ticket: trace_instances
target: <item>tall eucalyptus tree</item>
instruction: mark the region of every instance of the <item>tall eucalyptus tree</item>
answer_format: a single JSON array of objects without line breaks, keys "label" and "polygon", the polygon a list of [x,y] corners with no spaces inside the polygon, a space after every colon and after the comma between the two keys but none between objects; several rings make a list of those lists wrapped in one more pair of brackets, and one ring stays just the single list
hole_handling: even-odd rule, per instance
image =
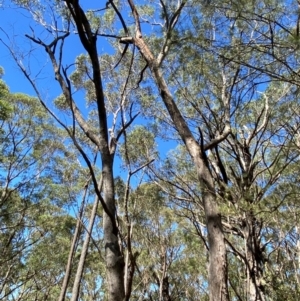
[{"label": "tall eucalyptus tree", "polygon": [[[197,205],[204,213],[205,234],[199,232],[209,255],[208,281],[210,301],[235,299],[244,300],[266,300],[267,296],[265,263],[266,257],[262,252],[269,247],[268,232],[272,224],[264,215],[265,210],[271,217],[273,211],[266,208],[275,186],[290,165],[297,162],[297,154],[291,146],[294,142],[291,133],[298,131],[296,115],[298,105],[293,97],[299,91],[293,87],[298,84],[298,57],[299,15],[296,1],[191,1],[187,0],[177,1],[108,1],[104,7],[92,8],[85,2],[67,0],[38,2],[15,1],[30,12],[36,22],[46,30],[47,35],[37,29],[27,36],[30,41],[44,49],[54,70],[54,76],[63,94],[55,100],[56,107],[69,118],[68,122],[62,122],[45,103],[37,85],[16,54],[12,53],[25,75],[32,83],[41,102],[67,132],[84,159],[89,169],[97,198],[103,208],[103,224],[106,255],[108,294],[110,300],[128,300],[130,296],[128,282],[124,275],[128,276],[128,262],[124,262],[122,251],[120,230],[117,223],[113,173],[113,166],[117,146],[123,133],[125,142],[125,165],[132,167],[127,153],[135,147],[127,144],[126,129],[135,119],[134,109],[141,108],[146,117],[151,117],[158,133],[160,125],[164,126],[163,136],[170,135],[185,146],[197,176],[195,193],[187,199],[197,201]],[[238,266],[246,275],[245,285],[228,278],[228,266],[226,242],[229,250],[229,261],[234,267]],[[101,156],[101,170],[103,185],[97,178],[90,157],[99,151]],[[69,55],[67,44],[69,40],[85,51],[75,59]],[[111,55],[100,52],[104,38],[108,38],[117,51]],[[82,107],[75,92],[84,90],[86,94],[88,114]],[[72,300],[78,300],[78,294],[74,292]],[[162,181],[166,181],[162,174],[156,173]],[[195,220],[194,211],[190,210],[190,217]],[[273,254],[274,248],[269,249],[269,254]],[[147,154],[149,162],[153,159]],[[296,8],[290,13],[291,6]]]}]

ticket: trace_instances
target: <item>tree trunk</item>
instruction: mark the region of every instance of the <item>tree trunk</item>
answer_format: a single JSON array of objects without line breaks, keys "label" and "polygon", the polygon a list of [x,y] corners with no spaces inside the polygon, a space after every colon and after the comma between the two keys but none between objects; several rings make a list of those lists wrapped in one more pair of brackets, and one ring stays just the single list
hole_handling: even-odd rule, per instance
[{"label": "tree trunk", "polygon": [[[216,202],[215,190],[212,176],[210,172],[203,145],[200,147],[179,110],[168,87],[160,69],[158,62],[154,57],[143,38],[139,28],[137,28],[134,42],[147,62],[165,105],[173,122],[195,165],[202,188],[203,203],[206,218],[209,246],[209,291],[210,301],[229,301],[227,281],[227,268],[226,249],[224,235],[222,227],[221,219]],[[132,2],[130,0],[134,16],[138,19],[138,14]],[[224,134],[224,139],[227,137]]]},{"label": "tree trunk", "polygon": [[166,277],[163,277],[162,282],[162,300],[165,301],[172,301],[172,300],[169,293],[169,285],[168,276],[164,276]]},{"label": "tree trunk", "polygon": [[247,295],[249,301],[265,301],[264,292],[263,269],[264,262],[263,253],[260,244],[256,229],[255,220],[254,216],[250,213],[247,218],[246,224],[247,222],[246,245],[246,255],[247,279]]},{"label": "tree trunk", "polygon": [[[103,193],[104,195],[102,205],[104,209],[103,214],[103,223],[106,269],[107,267],[107,277],[108,301],[123,301],[125,297],[124,280],[124,260],[118,242],[118,230],[116,222],[115,197],[114,190],[113,165],[114,153],[110,148],[107,121],[107,115],[101,75],[101,70],[98,56],[97,45],[97,34],[92,29],[88,19],[84,11],[80,6],[78,1],[67,0],[66,3],[75,23],[81,43],[87,52],[90,58],[93,72],[92,79],[94,85],[95,91],[99,124],[99,138],[91,140],[98,146],[101,154],[103,185]],[[89,133],[87,137],[93,137]]]},{"label": "tree trunk", "polygon": [[[74,282],[73,286],[72,293],[71,301],[77,301],[79,298],[80,286],[82,278],[85,263],[89,245],[96,215],[98,206],[99,200],[98,196],[95,196],[95,198],[92,210],[88,227],[85,239],[83,244],[79,262],[78,264]],[[99,184],[99,190],[101,191],[103,179],[102,181],[102,177]]]},{"label": "tree trunk", "polygon": [[[104,237],[105,253],[107,273],[108,295],[108,301],[120,301],[124,300],[125,296],[124,283],[124,259],[121,253],[120,248],[118,241],[118,232],[115,221],[116,220],[112,221],[111,217],[109,216],[103,211],[103,225]],[[103,184],[104,200],[106,204],[108,209],[113,217],[115,217],[115,203],[113,171],[112,158],[102,156],[103,168]]]},{"label": "tree trunk", "polygon": [[141,32],[137,29],[134,42],[147,62],[150,68],[152,74],[160,91],[162,99],[177,130],[188,151],[191,156],[197,171],[199,180],[202,186],[203,197],[203,201],[207,225],[209,248],[209,289],[210,301],[228,301],[227,272],[226,249],[220,214],[216,202],[216,198],[212,175],[211,174],[206,159],[206,154],[195,139],[186,122],[180,112],[170,92],[161,72],[157,61],[152,54],[148,46],[143,39]]},{"label": "tree trunk", "polygon": [[209,301],[229,301],[227,279],[227,265],[226,248],[221,218],[216,202],[216,195],[212,176],[205,160],[201,160],[200,153],[194,160],[196,164],[197,171],[200,183],[202,184],[203,202],[206,220],[209,246]]},{"label": "tree trunk", "polygon": [[84,206],[85,201],[88,189],[88,185],[90,180],[88,180],[86,184],[80,209],[79,211],[79,215],[77,219],[75,230],[70,249],[66,268],[65,274],[60,294],[58,301],[64,301],[68,286],[70,277],[71,275],[72,264],[74,256],[76,249],[76,245],[78,241],[80,234],[80,230],[82,226],[82,218]]}]

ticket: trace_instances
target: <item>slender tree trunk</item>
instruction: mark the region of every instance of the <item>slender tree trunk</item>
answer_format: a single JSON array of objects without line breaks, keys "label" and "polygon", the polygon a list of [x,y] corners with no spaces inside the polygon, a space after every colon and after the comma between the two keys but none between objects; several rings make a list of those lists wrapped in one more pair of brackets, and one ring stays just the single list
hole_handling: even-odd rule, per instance
[{"label": "slender tree trunk", "polygon": [[71,274],[72,262],[73,260],[77,242],[80,234],[80,231],[82,220],[81,220],[83,212],[84,205],[88,189],[88,184],[90,180],[88,180],[86,184],[80,209],[79,211],[79,215],[77,219],[75,230],[72,242],[70,249],[67,263],[66,268],[66,270],[60,294],[58,301],[64,301]]},{"label": "slender tree trunk", "polygon": [[[96,195],[94,202],[92,210],[88,227],[86,235],[82,249],[80,259],[78,265],[76,274],[73,286],[72,293],[71,301],[76,301],[79,299],[80,285],[82,278],[85,262],[88,251],[88,248],[95,219],[99,201],[98,197]],[[99,184],[99,190],[101,191],[103,181],[102,177]]]},{"label": "slender tree trunk", "polygon": [[162,251],[161,258],[163,259],[162,266],[162,273],[160,277],[157,279],[159,279],[160,289],[160,296],[159,301],[171,301],[171,299],[169,295],[169,285],[167,271],[167,259],[166,248],[164,247],[162,247]]},{"label": "slender tree trunk", "polygon": [[127,227],[128,228],[127,235],[127,246],[126,255],[125,270],[124,274],[125,274],[124,278],[125,296],[125,301],[129,301],[130,299],[131,294],[132,290],[133,279],[135,271],[136,264],[136,260],[139,254],[138,252],[132,254],[131,241],[133,226],[131,222]]},{"label": "slender tree trunk", "polygon": [[[120,301],[124,300],[125,296],[124,283],[124,259],[121,253],[120,248],[118,241],[118,234],[116,226],[109,216],[104,212],[103,215],[104,244],[105,244],[105,254],[107,271],[107,275],[108,291],[109,301]],[[103,168],[103,184],[104,200],[110,213],[114,217],[116,213],[115,210],[115,201],[113,171],[112,158],[106,156],[102,156]]]},{"label": "slender tree trunk", "polygon": [[[296,250],[298,259],[296,263],[294,263],[295,265],[295,271],[298,271],[295,274],[295,280],[297,284],[297,288],[299,291],[300,283],[300,273],[299,275],[300,267],[300,241],[298,238],[296,245]],[[299,237],[299,227],[297,226],[295,226],[296,235]]]}]

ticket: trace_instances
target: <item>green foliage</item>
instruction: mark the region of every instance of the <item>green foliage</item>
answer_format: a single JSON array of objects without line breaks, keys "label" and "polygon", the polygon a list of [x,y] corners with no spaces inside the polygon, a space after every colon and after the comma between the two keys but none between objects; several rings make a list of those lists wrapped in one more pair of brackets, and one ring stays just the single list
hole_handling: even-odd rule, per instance
[{"label": "green foliage", "polygon": [[70,107],[66,100],[65,96],[63,95],[59,95],[54,101],[55,106],[60,110],[65,111],[71,110],[70,109]]},{"label": "green foliage", "polygon": [[[10,99],[9,98],[9,90],[6,84],[0,79],[0,120],[4,120],[8,118],[12,111],[12,104]],[[4,69],[0,68],[0,78],[3,74],[3,70]]]},{"label": "green foliage", "polygon": [[[10,114],[1,122],[0,191],[0,243],[2,255],[0,264],[3,268],[0,274],[1,290],[1,298],[5,298],[13,294],[21,296],[27,300],[50,300],[47,295],[53,295],[53,300],[57,299],[60,289],[60,280],[57,279],[63,274],[76,221],[66,209],[72,204],[76,203],[78,195],[86,181],[86,172],[74,159],[74,150],[67,146],[67,140],[61,129],[57,128],[49,118],[46,112],[37,99],[21,93],[12,94],[4,83],[1,96],[10,104]],[[16,294],[15,290],[16,285],[19,289]]]},{"label": "green foliage", "polygon": [[[29,31],[38,43],[51,46],[74,101],[81,115],[75,120],[65,96],[59,95],[54,101],[54,111],[75,134],[75,138],[87,155],[97,176],[102,167],[98,156],[94,161],[95,153],[106,144],[118,147],[121,161],[120,166],[132,176],[134,170],[155,159],[149,170],[145,167],[125,184],[123,173],[117,174],[113,186],[117,203],[117,223],[121,233],[117,238],[125,257],[128,251],[128,268],[135,268],[131,300],[160,300],[163,281],[168,279],[168,291],[171,300],[208,300],[208,245],[203,193],[194,164],[198,158],[191,158],[185,146],[193,137],[198,143],[201,158],[208,168],[213,184],[214,204],[219,207],[227,248],[228,282],[231,300],[248,300],[251,284],[256,280],[255,291],[264,295],[264,300],[295,300],[299,299],[299,141],[299,10],[297,1],[159,1],[134,1],[141,21],[142,37],[135,37],[135,21],[128,1],[113,1],[123,18],[119,17],[110,3],[90,8],[84,1],[80,1],[94,36],[87,36],[87,45],[97,38],[98,56],[102,81],[105,110],[99,112],[91,59],[88,51],[84,53],[75,23],[64,1],[12,1],[28,11],[36,22]],[[23,300],[57,300],[76,219],[73,212],[83,188],[88,187],[82,223],[86,226],[94,190],[86,184],[90,175],[68,138],[52,121],[36,99],[23,94],[12,94],[4,82],[0,80],[0,181],[1,187],[0,218],[1,226],[0,245],[4,247],[0,284],[10,299],[19,297]],[[102,254],[104,234],[101,227],[103,210],[100,206],[82,279],[81,300],[106,300],[105,262]],[[170,94],[192,135],[182,142],[171,118],[161,99],[165,92],[150,75],[151,71],[157,72],[167,86]],[[125,28],[119,21],[125,21],[129,36],[144,39],[153,55],[161,59],[159,66],[148,64],[147,69],[140,47],[119,43]],[[90,135],[100,136],[99,125],[102,121],[108,140],[96,146]],[[210,142],[219,137],[229,124],[231,132],[216,144],[208,147]],[[73,263],[74,269],[80,255],[82,240],[80,235]],[[32,58],[33,48],[26,52],[26,44],[21,59]],[[112,148],[104,155],[113,161]],[[176,146],[171,151],[166,141],[172,141]],[[85,127],[76,122],[81,118],[85,121]],[[73,50],[68,51],[69,40]],[[103,38],[109,41],[107,48]],[[60,37],[67,32],[69,37]],[[17,284],[20,288],[12,292]]]},{"label": "green foliage", "polygon": [[154,134],[147,130],[147,128],[143,126],[137,126],[131,131],[126,136],[126,140],[124,144],[120,148],[120,154],[124,161],[128,164],[132,163],[133,164],[139,164],[141,165],[146,163],[157,156],[155,139],[154,138]]}]

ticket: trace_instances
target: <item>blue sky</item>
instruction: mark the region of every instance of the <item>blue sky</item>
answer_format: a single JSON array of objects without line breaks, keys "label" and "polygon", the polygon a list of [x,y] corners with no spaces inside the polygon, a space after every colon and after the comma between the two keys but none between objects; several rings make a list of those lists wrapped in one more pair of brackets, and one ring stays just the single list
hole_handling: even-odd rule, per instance
[{"label": "blue sky", "polygon": [[[33,75],[38,72],[38,82],[43,96],[51,107],[52,100],[62,92],[57,82],[54,78],[53,70],[43,47],[31,43],[25,34],[32,34],[31,28],[37,31],[37,38],[40,34],[45,36],[45,32],[41,32],[41,28],[37,27],[31,16],[24,10],[9,8],[0,8],[0,37],[7,44],[13,43],[20,53],[29,53],[30,57],[30,65]],[[34,90],[19,68],[6,47],[2,44],[0,47],[0,64],[5,70],[4,80],[13,93],[18,92],[24,93],[35,96]],[[76,56],[81,53],[86,53],[79,41],[78,37],[69,37],[66,46],[64,53],[64,61],[70,64],[74,62]],[[163,141],[158,139],[159,150],[163,158],[170,149],[175,147],[177,143],[174,141]],[[111,51],[111,47],[104,38],[99,38],[101,45],[99,49],[100,55]],[[115,176],[123,172],[119,167],[120,163],[120,159],[116,156],[115,172]],[[80,94],[76,94],[82,110],[84,110],[85,101],[79,100],[84,97],[83,93]],[[144,124],[145,122],[142,118],[138,118],[134,124]],[[32,46],[35,48],[35,52],[29,52]],[[29,57],[25,56],[24,61]]]},{"label": "blue sky", "polygon": [[[2,44],[0,47],[0,65],[4,68],[5,72],[3,79],[9,86],[12,92],[22,92],[32,94],[33,91],[28,82],[27,82],[6,48]],[[13,9],[8,9],[0,8],[0,25],[1,29],[0,36],[6,43],[7,41],[4,31],[8,30],[13,31],[8,33],[10,38],[14,38],[12,33],[12,32],[16,33],[14,35],[20,34],[24,35],[25,23],[27,26],[26,18],[22,16],[19,12]]]}]

